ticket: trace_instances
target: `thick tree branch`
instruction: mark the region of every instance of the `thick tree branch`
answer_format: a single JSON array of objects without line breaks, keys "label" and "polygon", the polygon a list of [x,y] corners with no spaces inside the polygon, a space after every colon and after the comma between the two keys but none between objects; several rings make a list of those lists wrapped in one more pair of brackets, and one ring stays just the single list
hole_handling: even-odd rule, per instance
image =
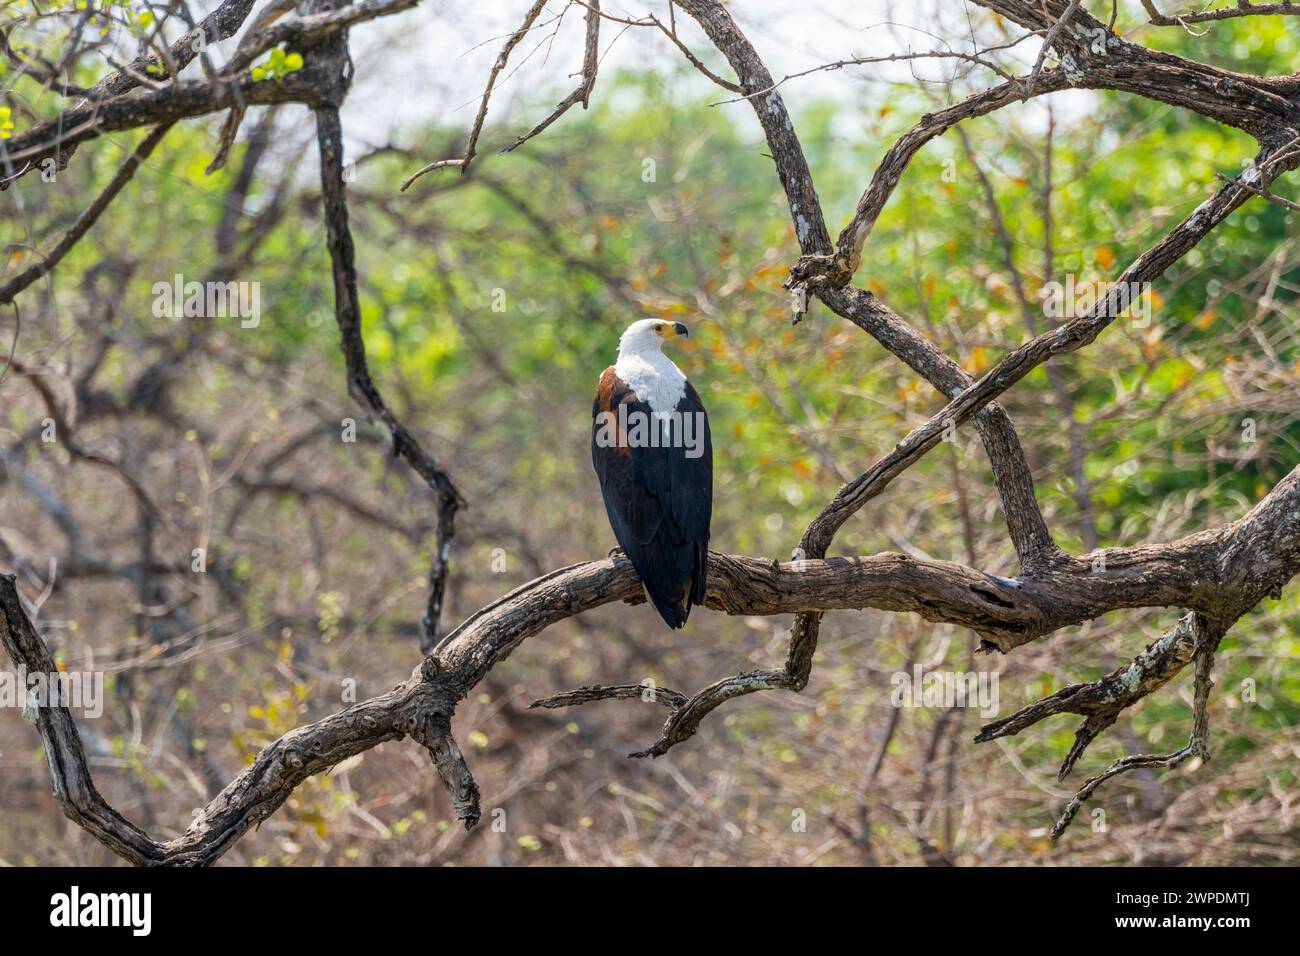
[{"label": "thick tree branch", "polygon": [[1132,93],[1193,112],[1246,131],[1263,145],[1274,144],[1289,130],[1300,124],[1300,105],[1295,98],[1298,77],[1261,77],[1229,71],[1170,53],[1152,50],[1123,39],[1072,0],[1045,0],[1036,4],[1023,0],[975,0],[987,8],[1030,30],[1050,30],[1065,21],[1054,42],[1062,69],[1075,87]]},{"label": "thick tree branch", "polygon": [[1236,5],[1217,9],[1192,11],[1173,15],[1163,15],[1152,0],[1140,0],[1149,17],[1149,22],[1155,25],[1168,26],[1183,26],[1196,23],[1213,22],[1249,16],[1300,15],[1300,6],[1286,0],[1276,3],[1252,3],[1247,0],[1237,0]]}]

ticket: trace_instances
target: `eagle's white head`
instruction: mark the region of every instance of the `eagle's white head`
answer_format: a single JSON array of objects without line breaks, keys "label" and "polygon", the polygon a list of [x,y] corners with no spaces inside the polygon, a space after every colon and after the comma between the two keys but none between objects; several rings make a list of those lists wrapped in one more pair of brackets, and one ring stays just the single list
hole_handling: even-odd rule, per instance
[{"label": "eagle's white head", "polygon": [[656,319],[645,319],[632,323],[621,336],[619,347],[619,358],[637,356],[648,357],[661,352],[664,342],[671,338],[689,335],[687,327],[682,323]]},{"label": "eagle's white head", "polygon": [[648,403],[654,412],[671,412],[686,393],[686,377],[662,351],[663,343],[668,339],[689,334],[687,328],[683,323],[656,319],[646,319],[632,323],[621,336],[618,357],[614,368],[617,376],[634,391],[639,400]]}]

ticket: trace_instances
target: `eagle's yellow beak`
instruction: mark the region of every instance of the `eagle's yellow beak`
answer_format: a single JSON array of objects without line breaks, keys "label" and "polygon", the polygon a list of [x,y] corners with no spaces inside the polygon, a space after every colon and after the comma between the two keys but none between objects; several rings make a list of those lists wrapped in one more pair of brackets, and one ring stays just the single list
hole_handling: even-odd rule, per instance
[{"label": "eagle's yellow beak", "polygon": [[655,331],[660,337],[665,339],[680,336],[689,336],[689,330],[684,324],[679,322],[675,323],[663,322],[655,326]]}]

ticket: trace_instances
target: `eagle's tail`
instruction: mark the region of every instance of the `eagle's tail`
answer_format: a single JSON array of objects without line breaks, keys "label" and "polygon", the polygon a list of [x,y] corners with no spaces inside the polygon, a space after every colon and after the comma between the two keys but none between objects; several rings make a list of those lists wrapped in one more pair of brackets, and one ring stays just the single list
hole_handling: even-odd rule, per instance
[{"label": "eagle's tail", "polygon": [[647,596],[667,625],[674,630],[682,628],[687,622],[690,611],[690,605],[680,600],[665,600],[651,593],[647,590]]},{"label": "eagle's tail", "polygon": [[660,594],[655,594],[645,582],[641,580],[641,590],[645,595],[647,601],[654,605],[654,609],[659,612],[659,617],[674,631],[679,631],[686,623],[686,618],[690,618],[690,598],[687,593],[678,598],[665,597]]},{"label": "eagle's tail", "polygon": [[642,581],[647,598],[654,606],[667,625],[674,630],[682,628],[686,623],[693,606],[702,603],[706,589],[708,553],[707,541],[690,545],[691,579],[684,582],[678,594],[674,596],[658,593]]}]

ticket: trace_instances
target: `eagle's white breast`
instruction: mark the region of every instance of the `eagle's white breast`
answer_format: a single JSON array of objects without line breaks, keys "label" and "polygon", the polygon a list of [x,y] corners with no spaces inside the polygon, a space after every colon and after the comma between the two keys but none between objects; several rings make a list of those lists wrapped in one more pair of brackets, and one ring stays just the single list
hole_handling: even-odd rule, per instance
[{"label": "eagle's white breast", "polygon": [[687,379],[674,363],[657,348],[628,355],[621,351],[614,367],[616,376],[632,389],[638,400],[648,404],[652,412],[673,412],[685,395]]}]

